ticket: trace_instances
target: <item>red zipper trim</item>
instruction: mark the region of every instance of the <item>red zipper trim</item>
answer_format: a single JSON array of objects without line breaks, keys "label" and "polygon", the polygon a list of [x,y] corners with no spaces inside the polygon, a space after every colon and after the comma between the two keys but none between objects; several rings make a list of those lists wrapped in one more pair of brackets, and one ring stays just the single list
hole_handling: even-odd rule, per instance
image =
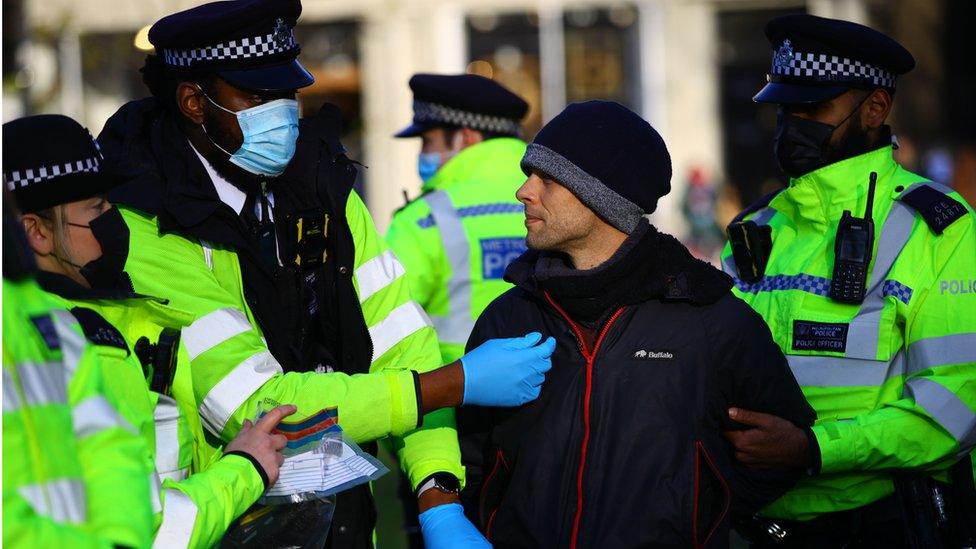
[{"label": "red zipper trim", "polygon": [[[488,487],[496,474],[500,464],[504,464],[507,469],[508,467],[507,463],[504,457],[503,451],[499,449],[496,454],[496,459],[492,469],[482,485],[481,497],[484,498]],[[497,506],[490,514],[489,518],[486,525],[486,538],[490,540],[492,523],[498,510]]]},{"label": "red zipper trim", "polygon": [[578,326],[569,316],[553,299],[548,292],[544,292],[545,298],[569,325],[575,334],[580,347],[580,351],[586,362],[586,375],[583,414],[584,432],[580,450],[580,461],[577,473],[577,502],[571,536],[571,549],[576,549],[583,510],[583,482],[590,431],[590,406],[592,387],[593,364],[604,339],[612,326],[624,311],[625,307],[619,308],[608,320],[602,329],[596,341],[592,353],[587,347],[585,339]]},{"label": "red zipper trim", "polygon": [[[693,507],[693,546],[697,549],[706,546],[721,524],[730,509],[731,499],[730,489],[726,481],[719,471],[711,457],[700,440],[696,441],[695,464],[695,474]],[[703,455],[709,467],[721,483],[725,496],[725,501],[722,512],[709,530],[701,544],[698,543],[697,535],[698,529],[698,504],[700,484],[700,472],[701,468],[700,457]]]}]

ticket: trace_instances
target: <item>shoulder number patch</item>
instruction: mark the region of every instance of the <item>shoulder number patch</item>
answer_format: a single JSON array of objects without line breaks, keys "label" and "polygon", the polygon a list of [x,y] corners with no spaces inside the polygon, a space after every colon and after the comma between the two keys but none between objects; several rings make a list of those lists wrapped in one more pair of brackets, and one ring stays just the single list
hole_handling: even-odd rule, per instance
[{"label": "shoulder number patch", "polygon": [[928,185],[922,185],[911,191],[901,196],[900,200],[918,211],[929,226],[936,234],[941,235],[945,229],[954,222],[967,214],[967,209],[960,203],[951,197]]},{"label": "shoulder number patch", "polygon": [[108,346],[125,350],[127,354],[130,352],[127,342],[121,332],[96,312],[90,309],[79,307],[74,307],[71,312],[81,326],[87,340],[96,345]]}]

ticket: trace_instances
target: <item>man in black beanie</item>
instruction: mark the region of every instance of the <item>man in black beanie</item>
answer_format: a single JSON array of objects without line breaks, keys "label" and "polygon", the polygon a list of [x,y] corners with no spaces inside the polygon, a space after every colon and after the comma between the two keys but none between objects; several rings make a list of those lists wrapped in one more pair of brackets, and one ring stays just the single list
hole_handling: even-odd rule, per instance
[{"label": "man in black beanie", "polygon": [[494,301],[476,323],[468,348],[492,337],[505,337],[533,329],[557,336],[552,369],[539,400],[517,409],[481,409],[458,414],[463,458],[469,482],[462,496],[470,517],[496,546],[557,547],[726,546],[732,514],[746,515],[783,494],[803,472],[799,470],[754,471],[738,465],[721,431],[740,428],[729,420],[728,407],[748,405],[771,411],[807,430],[815,418],[762,319],[730,293],[731,279],[694,257],[673,237],[659,232],[644,218],[670,190],[671,160],[661,136],[643,119],[617,103],[594,101],[571,105],[542,129],[520,163],[528,178],[516,195],[525,206],[528,252],[510,265],[505,278],[517,286]]}]

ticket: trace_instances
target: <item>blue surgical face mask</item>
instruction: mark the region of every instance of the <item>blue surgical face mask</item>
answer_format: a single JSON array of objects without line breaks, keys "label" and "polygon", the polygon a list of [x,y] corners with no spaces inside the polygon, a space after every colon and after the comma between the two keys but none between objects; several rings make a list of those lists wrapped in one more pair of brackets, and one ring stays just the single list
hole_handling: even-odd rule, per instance
[{"label": "blue surgical face mask", "polygon": [[441,153],[435,152],[430,153],[420,153],[418,159],[418,172],[421,180],[425,183],[433,177],[441,166]]},{"label": "blue surgical face mask", "polygon": [[295,153],[298,134],[298,102],[293,99],[280,99],[237,112],[229,110],[217,103],[201,90],[203,94],[212,104],[228,113],[235,115],[243,135],[243,142],[238,150],[232,154],[211,140],[215,146],[229,156],[230,162],[253,174],[273,177],[282,174]]}]

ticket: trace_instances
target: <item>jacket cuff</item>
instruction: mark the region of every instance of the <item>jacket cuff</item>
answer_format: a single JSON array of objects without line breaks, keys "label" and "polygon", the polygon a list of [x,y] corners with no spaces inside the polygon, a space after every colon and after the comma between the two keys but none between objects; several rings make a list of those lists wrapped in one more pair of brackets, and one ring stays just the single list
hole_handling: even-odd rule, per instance
[{"label": "jacket cuff", "polygon": [[807,438],[808,446],[808,465],[805,472],[807,476],[814,476],[820,473],[822,462],[820,447],[815,434],[810,426],[803,426],[803,431]]},{"label": "jacket cuff", "polygon": [[269,478],[263,467],[258,461],[258,460],[251,455],[243,451],[232,451],[224,454],[225,457],[230,456],[239,456],[249,461],[261,478],[265,491],[270,487]]},{"label": "jacket cuff", "polygon": [[849,470],[857,466],[858,460],[856,425],[851,422],[830,421],[812,427],[811,431],[815,438],[820,456],[820,473],[828,473]]},{"label": "jacket cuff", "polygon": [[383,370],[388,386],[390,398],[391,422],[391,434],[399,436],[416,428],[421,420],[418,405],[418,390],[419,384],[416,372],[409,370]]}]

